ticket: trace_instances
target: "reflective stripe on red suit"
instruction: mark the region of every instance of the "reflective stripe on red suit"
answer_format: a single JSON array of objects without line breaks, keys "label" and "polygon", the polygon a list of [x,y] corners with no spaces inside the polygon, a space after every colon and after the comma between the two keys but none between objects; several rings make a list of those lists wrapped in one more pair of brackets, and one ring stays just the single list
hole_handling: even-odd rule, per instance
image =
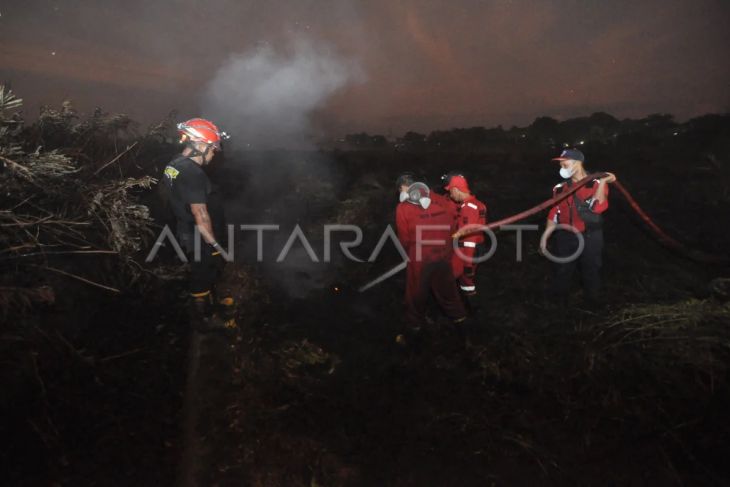
[{"label": "reflective stripe on red suit", "polygon": [[[462,255],[461,257],[455,252],[452,258],[452,267],[453,275],[458,281],[461,290],[468,294],[472,294],[476,293],[476,288],[475,277],[477,265],[471,261],[475,255],[477,245],[483,244],[485,237],[483,233],[479,232],[460,239],[459,244],[459,250]],[[456,220],[457,224],[457,230],[467,225],[485,225],[487,221],[487,209],[485,204],[481,202],[472,195],[458,206],[458,211]]]},{"label": "reflective stripe on red suit", "polygon": [[[399,203],[396,210],[396,222],[398,238],[406,251],[408,258],[405,299],[406,311],[406,319],[411,326],[421,326],[425,321],[426,304],[431,291],[446,315],[452,319],[457,320],[466,317],[466,312],[453,278],[450,263],[453,253],[451,236],[454,230],[454,215],[443,197],[432,193],[432,204],[426,209],[408,202]],[[419,257],[418,244],[419,237],[421,242]],[[418,226],[422,226],[422,231],[418,233]],[[438,228],[425,228],[431,226]]]}]

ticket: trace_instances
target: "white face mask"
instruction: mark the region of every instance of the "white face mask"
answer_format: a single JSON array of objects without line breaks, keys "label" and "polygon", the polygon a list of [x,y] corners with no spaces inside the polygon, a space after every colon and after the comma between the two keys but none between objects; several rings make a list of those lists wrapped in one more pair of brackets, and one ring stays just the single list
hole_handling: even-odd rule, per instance
[{"label": "white face mask", "polygon": [[576,168],[575,169],[575,164],[571,164],[569,168],[561,167],[559,173],[562,178],[567,179],[571,178],[575,172]]},{"label": "white face mask", "polygon": [[430,189],[423,183],[417,182],[408,187],[408,192],[400,192],[399,198],[401,202],[407,201],[412,204],[421,206],[424,209],[428,209],[431,203],[430,194]]}]

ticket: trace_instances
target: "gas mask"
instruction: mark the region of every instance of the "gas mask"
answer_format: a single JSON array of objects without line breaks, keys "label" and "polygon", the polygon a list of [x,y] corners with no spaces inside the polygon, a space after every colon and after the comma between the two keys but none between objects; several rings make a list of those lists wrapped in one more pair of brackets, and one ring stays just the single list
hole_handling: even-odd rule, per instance
[{"label": "gas mask", "polygon": [[564,179],[570,179],[576,171],[575,162],[571,163],[569,168],[561,167],[560,171],[559,172],[560,176]]},{"label": "gas mask", "polygon": [[[421,206],[424,209],[428,209],[431,203],[430,194],[430,189],[423,183],[417,182],[409,186],[407,193],[401,193],[401,201],[407,201],[412,204]],[[406,195],[404,200],[404,195]]]}]

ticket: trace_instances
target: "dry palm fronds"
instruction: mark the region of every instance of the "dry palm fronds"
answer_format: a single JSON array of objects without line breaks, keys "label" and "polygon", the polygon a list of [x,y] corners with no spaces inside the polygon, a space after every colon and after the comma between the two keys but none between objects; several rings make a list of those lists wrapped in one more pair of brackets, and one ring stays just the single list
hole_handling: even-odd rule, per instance
[{"label": "dry palm fronds", "polygon": [[9,144],[8,138],[12,135],[16,135],[18,130],[22,127],[22,119],[15,111],[22,106],[22,99],[17,98],[12,92],[3,85],[0,85],[0,155],[5,155],[10,156],[17,153],[17,147],[2,147]]},{"label": "dry palm fronds", "polygon": [[[15,111],[23,105],[10,91],[0,85],[0,184],[4,191],[0,199],[0,269],[5,276],[1,284],[7,289],[23,289],[23,285],[14,281],[15,272],[12,267],[2,269],[3,265],[14,265],[20,260],[34,269],[33,274],[36,278],[53,273],[95,285],[99,280],[85,269],[76,272],[73,267],[88,258],[116,259],[133,283],[141,270],[132,257],[140,248],[145,237],[152,234],[149,208],[138,202],[138,193],[150,188],[157,180],[148,176],[113,179],[97,177],[102,170],[92,171],[98,160],[101,169],[124,157],[133,158],[139,154],[129,150],[139,144],[134,138],[135,123],[125,114],[108,114],[98,110],[83,122],[69,100],[59,108],[42,107],[38,122],[21,132],[22,118]],[[47,264],[56,257],[63,260],[62,270]],[[11,301],[25,303],[21,297],[28,294],[13,292]],[[118,145],[126,144],[128,150],[120,151]],[[25,308],[9,306],[4,309],[20,310]],[[108,286],[98,285],[108,290],[117,290]]]},{"label": "dry palm fronds", "polygon": [[55,150],[50,152],[28,154],[26,161],[26,166],[34,175],[36,179],[45,179],[62,178],[77,173],[79,170],[76,163],[69,158]]},{"label": "dry palm fronds", "polygon": [[108,231],[107,239],[110,247],[118,252],[134,252],[140,249],[143,235],[152,235],[151,227],[152,221],[147,207],[134,202],[129,193],[129,189],[138,188],[148,189],[158,181],[148,176],[143,178],[115,181],[95,190],[89,209],[90,213],[96,215],[101,223]]},{"label": "dry palm fronds", "polygon": [[22,99],[17,98],[10,89],[7,89],[4,85],[0,85],[0,118],[4,123],[6,120],[6,112],[13,111],[19,109],[22,105]]}]

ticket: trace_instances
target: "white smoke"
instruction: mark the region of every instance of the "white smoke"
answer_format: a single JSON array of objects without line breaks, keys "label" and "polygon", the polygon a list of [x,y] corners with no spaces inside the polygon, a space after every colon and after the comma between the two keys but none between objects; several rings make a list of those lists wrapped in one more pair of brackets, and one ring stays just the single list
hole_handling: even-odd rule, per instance
[{"label": "white smoke", "polygon": [[278,52],[269,46],[259,47],[249,52],[233,56],[216,74],[206,88],[204,98],[204,113],[235,138],[235,146],[239,148],[253,148],[306,147],[313,132],[312,116],[315,110],[323,106],[331,95],[347,84],[362,79],[362,73],[358,65],[339,56],[326,44],[305,39],[300,39],[292,43],[285,52]]}]

